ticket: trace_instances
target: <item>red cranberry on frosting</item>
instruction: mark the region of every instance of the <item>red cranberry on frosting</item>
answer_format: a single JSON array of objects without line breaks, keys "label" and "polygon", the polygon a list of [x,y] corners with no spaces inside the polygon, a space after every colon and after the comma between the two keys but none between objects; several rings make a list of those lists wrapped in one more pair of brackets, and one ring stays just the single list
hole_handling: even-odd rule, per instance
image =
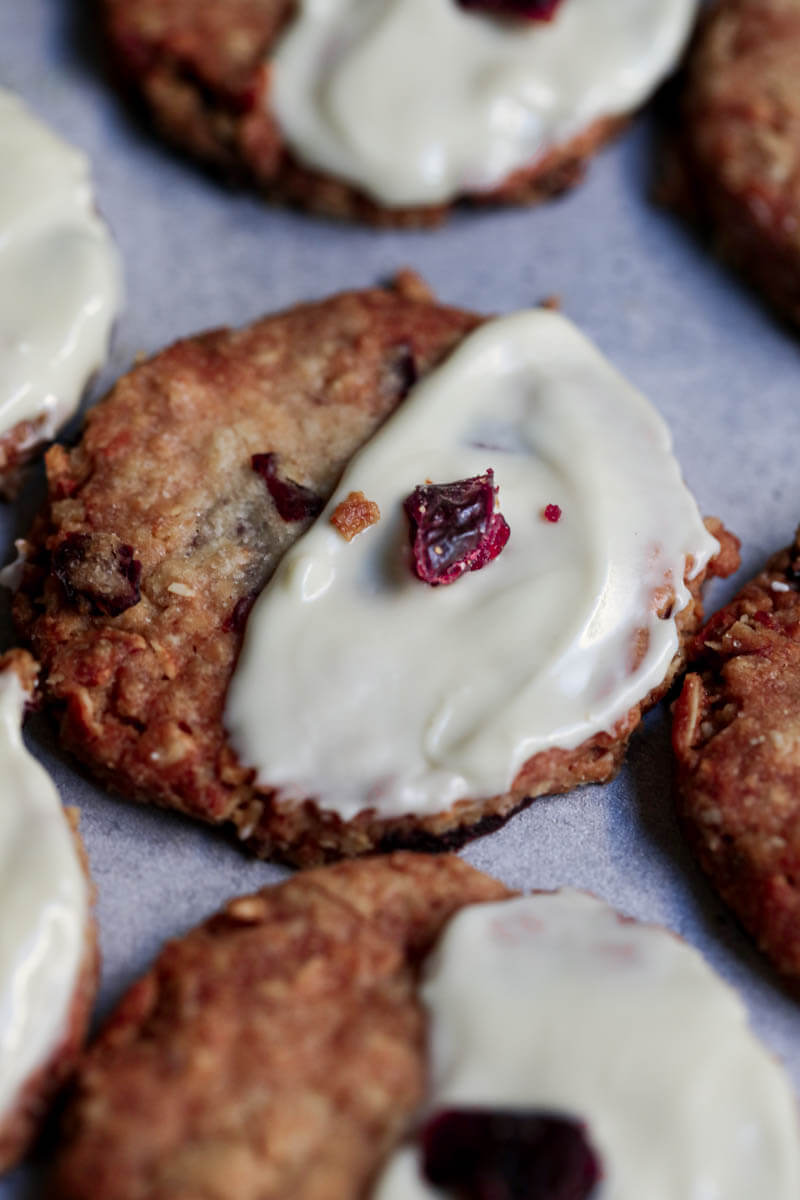
[{"label": "red cranberry on frosting", "polygon": [[496,490],[492,468],[482,475],[446,484],[427,484],[418,486],[404,501],[404,509],[409,519],[414,571],[421,580],[434,586],[452,583],[467,572],[480,569],[496,558],[508,541],[510,529],[502,515],[494,511]]},{"label": "red cranberry on frosting", "polygon": [[587,1140],[585,1129],[580,1122],[541,1111],[468,1108],[444,1110],[434,1115],[423,1128],[421,1136],[424,1175],[428,1181],[456,1200],[588,1200],[602,1175],[599,1159]]},{"label": "red cranberry on frosting", "polygon": [[561,0],[457,0],[461,7],[472,10],[481,11],[498,16],[516,18],[526,20],[550,20],[561,2]]}]

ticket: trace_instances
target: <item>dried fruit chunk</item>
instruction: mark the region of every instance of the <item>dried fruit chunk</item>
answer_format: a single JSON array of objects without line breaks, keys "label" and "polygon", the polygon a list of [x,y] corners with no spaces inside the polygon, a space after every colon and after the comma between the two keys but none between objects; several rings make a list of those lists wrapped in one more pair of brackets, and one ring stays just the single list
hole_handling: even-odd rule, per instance
[{"label": "dried fruit chunk", "polygon": [[415,572],[420,579],[434,586],[453,582],[466,572],[480,569],[497,557],[509,539],[510,529],[501,514],[494,511],[496,491],[493,470],[489,469],[482,475],[446,484],[428,484],[419,486],[404,500],[404,509],[410,520],[410,534]]},{"label": "dried fruit chunk", "polygon": [[106,616],[116,616],[138,603],[141,597],[140,584],[142,565],[134,556],[133,546],[123,543],[115,534],[71,532],[67,534],[52,553],[51,566],[52,572],[60,581],[69,600],[74,601],[79,595],[88,601],[93,611]]},{"label": "dried fruit chunk", "polygon": [[562,0],[457,0],[463,8],[483,11],[501,16],[512,17],[528,20],[550,20]]},{"label": "dried fruit chunk", "polygon": [[427,1180],[459,1200],[587,1200],[602,1174],[599,1160],[588,1142],[582,1125],[578,1122],[534,1111],[477,1109],[445,1110],[435,1115],[422,1130],[423,1168]]},{"label": "dried fruit chunk", "polygon": [[557,523],[560,519],[562,515],[562,511],[559,505],[551,503],[546,505],[543,513],[545,520],[551,523]]},{"label": "dried fruit chunk", "polygon": [[298,521],[318,516],[324,506],[324,500],[310,489],[288,478],[279,476],[277,472],[278,455],[270,452],[252,455],[251,466],[263,479],[282,519],[288,522]]}]

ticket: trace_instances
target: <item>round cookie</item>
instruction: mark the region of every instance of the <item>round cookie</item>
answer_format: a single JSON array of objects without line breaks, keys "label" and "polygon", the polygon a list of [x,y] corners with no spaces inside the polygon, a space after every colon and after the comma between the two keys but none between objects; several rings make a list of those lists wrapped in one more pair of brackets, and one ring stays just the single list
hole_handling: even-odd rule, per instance
[{"label": "round cookie", "polygon": [[708,623],[691,647],[692,674],[687,675],[674,711],[673,743],[678,762],[679,806],[683,826],[701,864],[716,888],[781,972],[796,980],[800,977],[800,764],[797,751],[800,698],[800,541],[795,540]]},{"label": "round cookie", "polygon": [[85,1039],[97,984],[98,958],[95,927],[91,915],[91,881],[73,810],[64,812],[54,787],[42,767],[26,751],[19,732],[24,708],[35,690],[37,667],[28,654],[13,650],[0,658],[0,882],[3,898],[3,936],[0,940],[0,1173],[19,1161],[39,1130],[54,1095],[72,1073]]},{"label": "round cookie", "polygon": [[121,78],[132,88],[163,135],[215,169],[260,188],[267,196],[335,216],[399,226],[435,223],[458,198],[494,203],[533,203],[566,189],[581,177],[586,160],[652,92],[679,56],[696,11],[695,0],[669,0],[655,7],[647,0],[565,0],[539,7],[546,19],[524,19],[538,6],[448,0],[382,0],[380,9],[337,0],[314,5],[294,0],[102,0],[107,38]]},{"label": "round cookie", "polygon": [[800,153],[797,132],[800,110],[797,79],[800,68],[800,4],[795,0],[716,0],[703,19],[689,62],[681,126],[681,141],[688,177],[688,203],[700,219],[710,225],[721,253],[740,269],[788,319],[800,321]]},{"label": "round cookie", "polygon": [[[181,342],[131,372],[88,417],[84,438],[73,451],[54,446],[47,458],[51,498],[30,536],[14,616],[43,663],[43,695],[60,717],[62,740],[112,789],[230,827],[256,851],[303,863],[407,845],[440,849],[497,825],[534,796],[612,777],[644,708],[659,698],[681,665],[680,645],[701,620],[700,589],[706,575],[728,571],[738,560],[733,538],[715,525],[719,545],[704,530],[670,453],[668,433],[653,411],[563,319],[550,312],[521,318],[535,327],[535,343],[523,328],[525,352],[549,345],[553,362],[541,388],[555,412],[569,412],[575,397],[558,389],[560,375],[584,379],[579,398],[597,394],[596,420],[609,430],[598,398],[621,396],[642,424],[644,443],[660,447],[652,464],[639,442],[625,453],[648,478],[632,495],[613,487],[626,515],[647,510],[657,521],[652,532],[629,535],[647,565],[599,570],[600,592],[589,591],[578,627],[617,606],[602,588],[634,571],[629,594],[637,602],[607,652],[594,668],[599,706],[590,725],[567,712],[568,735],[558,740],[553,729],[535,751],[516,741],[517,766],[507,762],[479,791],[436,792],[429,810],[385,809],[370,795],[346,816],[306,795],[281,795],[271,781],[257,783],[250,757],[237,758],[226,738],[226,695],[241,648],[246,615],[280,559],[307,529],[352,457],[418,380],[432,387],[443,359],[471,367],[478,317],[434,304],[419,282],[405,277],[399,290],[350,293],[270,317],[242,330],[214,332]],[[513,564],[530,570],[521,526],[497,562],[446,588],[428,588],[403,566],[407,537],[388,508],[376,532],[399,530],[397,585],[424,609],[478,597]],[[552,525],[538,512],[552,496],[527,498],[527,531],[542,542],[544,558],[574,545],[590,579],[595,571],[585,538],[600,529],[604,485],[592,491],[585,526],[577,518],[586,481],[578,480],[562,520]],[[570,555],[550,578],[578,590]],[[675,541],[675,519],[680,547],[667,563],[648,539]],[[559,450],[569,473],[569,436],[551,425]],[[506,458],[524,478],[534,457]],[[485,431],[477,437],[480,460],[500,453],[483,444]],[[390,727],[382,743],[402,745],[400,731]],[[548,612],[569,611],[556,594],[550,596]],[[514,639],[502,653],[519,659]],[[587,673],[586,661],[573,663],[571,672]],[[356,552],[370,530],[349,543]],[[424,477],[427,458],[413,455]],[[591,427],[577,414],[571,428]],[[343,624],[341,641],[356,643]],[[662,472],[657,489],[651,464]]]},{"label": "round cookie", "polygon": [[0,454],[0,495],[13,495],[17,487],[21,465],[74,414],[89,379],[106,358],[112,325],[120,300],[120,267],[108,230],[94,208],[88,159],[35,118],[15,95],[0,88],[0,155],[5,166],[0,177]]},{"label": "round cookie", "polygon": [[163,1200],[176,1195],[214,1200],[335,1200],[498,1195],[603,1197],[609,1200],[684,1200],[702,1185],[729,1200],[749,1200],[762,1189],[774,1200],[794,1200],[800,1178],[795,1098],[777,1063],[749,1032],[743,1005],[690,948],[666,931],[628,921],[585,893],[565,892],[518,897],[456,858],[399,854],[304,872],[282,884],[230,902],[223,911],[164,950],[150,971],[128,992],[84,1060],[66,1119],[50,1195],[59,1200]]}]

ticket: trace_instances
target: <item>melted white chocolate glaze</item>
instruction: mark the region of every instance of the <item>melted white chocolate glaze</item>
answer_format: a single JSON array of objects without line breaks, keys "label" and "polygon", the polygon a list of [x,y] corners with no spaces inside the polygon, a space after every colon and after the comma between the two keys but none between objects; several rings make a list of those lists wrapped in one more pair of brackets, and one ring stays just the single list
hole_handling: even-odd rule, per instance
[{"label": "melted white chocolate glaze", "polygon": [[455,0],[299,0],[297,13],[280,43],[271,68],[270,104],[288,144],[302,161],[352,183],[386,206],[437,204],[466,193],[492,189],[517,169],[534,164],[552,148],[563,144],[599,119],[623,115],[641,105],[678,60],[697,10],[697,0],[563,0],[551,22],[501,20],[463,9]]},{"label": "melted white chocolate glaze", "polygon": [[24,421],[39,421],[33,440],[50,439],[77,407],[88,380],[106,357],[112,323],[121,298],[119,260],[107,229],[94,210],[87,158],[42,125],[13,94],[0,89],[0,358],[0,436]]},{"label": "melted white chocolate glaze", "polygon": [[7,670],[0,673],[0,891],[3,916],[0,926],[0,1119],[10,1112],[27,1080],[48,1061],[66,1032],[69,1012],[85,950],[89,912],[88,887],[57,791],[48,775],[26,750],[21,735],[21,720],[27,697],[15,672]]},{"label": "melted white chocolate glaze", "polygon": [[[425,967],[422,995],[429,1022],[430,1081],[424,1116],[449,1107],[493,1107],[546,1110],[586,1123],[589,1138],[602,1159],[604,1178],[592,1194],[593,1200],[790,1200],[800,1195],[800,1141],[795,1100],[782,1069],[748,1029],[745,1008],[735,992],[713,973],[697,952],[665,930],[621,919],[612,909],[584,893],[565,891],[463,909],[449,924]],[[422,1179],[416,1146],[407,1146],[393,1155],[372,1192],[373,1200],[434,1200],[444,1194]]]},{"label": "melted white chocolate glaze", "polygon": [[[466,338],[449,358],[411,391],[405,402],[352,461],[324,513],[287,553],[253,609],[227,701],[225,724],[238,755],[285,803],[309,797],[346,820],[369,807],[381,817],[442,812],[462,797],[483,798],[506,792],[527,758],[551,747],[570,749],[617,722],[663,680],[678,646],[675,617],[690,599],[683,581],[688,559],[698,573],[717,550],[682,480],[666,425],[650,404],[621,377],[563,316],[538,309],[490,321]],[[509,542],[495,561],[447,586],[431,587],[412,574],[404,497],[425,480],[444,483],[482,474],[489,466],[495,471],[499,506],[511,529]],[[330,524],[331,511],[353,490],[378,503],[382,519],[347,543]],[[666,588],[676,594],[667,620],[656,615],[656,595]],[[548,503],[560,505],[563,516],[553,525],[542,516]]]}]

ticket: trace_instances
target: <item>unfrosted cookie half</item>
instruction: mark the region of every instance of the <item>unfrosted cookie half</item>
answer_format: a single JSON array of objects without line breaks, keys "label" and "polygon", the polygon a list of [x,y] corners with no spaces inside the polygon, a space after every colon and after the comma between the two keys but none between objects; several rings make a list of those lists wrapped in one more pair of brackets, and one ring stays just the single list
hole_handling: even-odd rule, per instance
[{"label": "unfrosted cookie half", "polygon": [[[681,479],[666,427],[653,409],[561,315],[537,310],[491,321],[438,305],[407,278],[400,290],[349,293],[273,316],[238,331],[218,331],[182,341],[134,370],[89,414],[83,439],[73,451],[55,447],[47,457],[51,497],[31,534],[14,611],[43,665],[43,693],[60,718],[63,741],[113,788],[235,829],[255,850],[300,862],[405,845],[443,847],[497,824],[534,796],[612,777],[644,709],[662,694],[680,667],[683,640],[698,626],[702,580],[738,562],[734,541],[717,523],[707,532]],[[442,530],[452,582],[423,581],[442,549],[424,517],[416,550],[410,544],[409,496],[431,484],[457,489]],[[460,542],[482,569],[466,571],[454,551]],[[501,523],[511,533],[497,554]]]},{"label": "unfrosted cookie half", "polygon": [[457,198],[494,202],[533,202],[562,190],[580,178],[586,160],[647,98],[679,58],[697,8],[694,0],[571,0],[542,4],[446,0],[377,0],[367,6],[357,0],[168,0],[104,0],[105,25],[120,73],[133,86],[163,134],[204,161],[253,183],[269,195],[336,216],[354,217],[382,224],[419,224],[438,220]]},{"label": "unfrosted cookie half", "polygon": [[797,131],[800,120],[800,94],[796,85],[800,68],[800,3],[796,0],[716,0],[704,17],[689,61],[681,125],[681,142],[689,186],[689,201],[695,215],[709,224],[721,253],[743,272],[785,316],[796,323],[800,320],[800,154]]},{"label": "unfrosted cookie half", "polygon": [[163,951],[151,970],[129,991],[84,1060],[66,1122],[51,1193],[60,1200],[163,1200],[176,1195],[214,1200],[400,1200],[496,1196],[594,1200],[682,1200],[705,1192],[732,1200],[795,1200],[800,1182],[797,1112],[790,1085],[777,1063],[748,1030],[744,1005],[691,948],[665,930],[627,920],[590,895],[569,891],[518,897],[455,858],[401,854],[304,872],[285,883],[230,902],[222,912]]},{"label": "unfrosted cookie half", "polygon": [[686,678],[674,712],[673,742],[678,761],[679,803],[683,825],[704,869],[719,891],[779,970],[796,980],[800,977],[800,755],[800,541],[777,554],[757,577],[745,585],[732,602],[714,616],[691,646],[692,673]]},{"label": "unfrosted cookie half", "polygon": [[56,1091],[71,1074],[85,1038],[97,982],[96,933],[91,914],[91,884],[74,813],[64,810],[51,779],[24,747],[20,730],[25,705],[33,696],[37,666],[26,652],[12,651],[0,658],[0,877],[3,917],[0,938],[0,1173],[16,1163],[34,1139]]},{"label": "unfrosted cookie half", "polygon": [[105,360],[112,327],[121,299],[120,265],[109,231],[94,209],[88,160],[49,129],[13,93],[0,89],[0,283],[0,494],[12,494],[18,484],[19,468],[43,442],[50,441],[76,410],[89,379]]}]

